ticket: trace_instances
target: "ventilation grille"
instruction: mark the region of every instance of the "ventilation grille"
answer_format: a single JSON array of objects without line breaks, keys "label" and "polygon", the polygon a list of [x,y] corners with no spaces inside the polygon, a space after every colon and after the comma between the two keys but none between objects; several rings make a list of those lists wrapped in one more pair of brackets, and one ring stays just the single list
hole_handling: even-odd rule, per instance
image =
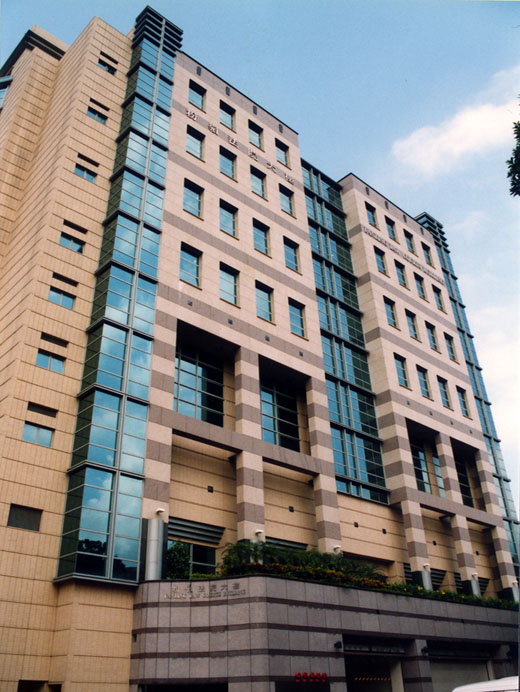
[{"label": "ventilation grille", "polygon": [[213,544],[218,545],[221,541],[225,528],[179,518],[170,518],[168,526],[168,534],[170,538],[177,538]]},{"label": "ventilation grille", "polygon": [[300,550],[307,550],[307,544],[273,537],[266,537],[266,544],[272,545],[284,548]]}]

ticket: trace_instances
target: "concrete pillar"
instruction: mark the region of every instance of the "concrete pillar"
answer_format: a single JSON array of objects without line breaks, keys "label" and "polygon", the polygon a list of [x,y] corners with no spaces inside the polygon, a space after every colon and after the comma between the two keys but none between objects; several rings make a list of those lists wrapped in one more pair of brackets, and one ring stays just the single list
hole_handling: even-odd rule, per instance
[{"label": "concrete pillar", "polygon": [[405,656],[401,661],[403,684],[404,692],[434,692],[433,688],[430,663],[426,650],[427,646],[426,640],[413,640],[407,649]]},{"label": "concrete pillar", "polygon": [[148,520],[147,542],[145,566],[145,580],[160,580],[162,575],[163,541],[165,524],[162,519],[156,518],[152,518]]},{"label": "concrete pillar", "polygon": [[248,540],[252,541],[265,540],[264,511],[263,461],[261,456],[248,452],[242,452],[236,456],[236,483],[237,505],[237,540]]}]

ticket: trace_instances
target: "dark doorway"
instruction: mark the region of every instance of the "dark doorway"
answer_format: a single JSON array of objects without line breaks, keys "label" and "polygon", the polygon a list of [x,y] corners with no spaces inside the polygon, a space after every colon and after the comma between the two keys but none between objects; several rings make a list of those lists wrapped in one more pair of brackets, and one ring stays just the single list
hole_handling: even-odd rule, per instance
[{"label": "dark doorway", "polygon": [[391,663],[389,659],[381,656],[370,656],[357,655],[353,656],[346,656],[346,675],[348,692],[392,692],[390,668]]}]

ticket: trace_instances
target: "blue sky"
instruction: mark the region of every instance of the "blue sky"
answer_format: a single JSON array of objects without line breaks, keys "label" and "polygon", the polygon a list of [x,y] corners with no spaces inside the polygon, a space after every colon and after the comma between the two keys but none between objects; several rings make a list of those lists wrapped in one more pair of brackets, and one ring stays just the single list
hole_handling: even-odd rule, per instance
[{"label": "blue sky", "polygon": [[[444,224],[467,309],[510,475],[517,479],[520,374],[519,363],[519,201],[509,198],[505,164],[513,145],[511,122],[520,119],[518,96],[520,89],[520,15],[518,2],[434,0],[148,0],[149,4],[184,30],[184,50],[298,131],[303,157],[337,180],[352,171],[412,215],[427,211]],[[95,14],[126,34],[147,0],[46,0],[2,0],[1,63],[6,59],[26,30],[36,23],[70,44]]]}]

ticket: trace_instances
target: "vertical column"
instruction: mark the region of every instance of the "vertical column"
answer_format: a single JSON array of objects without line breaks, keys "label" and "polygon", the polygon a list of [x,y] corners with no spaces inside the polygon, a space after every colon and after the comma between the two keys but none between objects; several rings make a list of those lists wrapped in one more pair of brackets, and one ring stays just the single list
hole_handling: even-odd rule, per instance
[{"label": "vertical column", "polygon": [[[460,573],[464,592],[473,595],[480,596],[480,591],[470,535],[466,518],[459,515],[452,515],[451,520],[451,526],[458,569]],[[436,438],[436,445],[445,485],[447,499],[463,504],[458,477],[449,436],[439,432]]]},{"label": "vertical column", "polygon": [[[264,505],[263,460],[261,456],[250,452],[242,452],[236,456],[237,529],[237,540],[265,541],[264,524]],[[237,352],[235,360],[235,425],[236,431],[257,439],[261,438],[260,390],[258,354],[248,349],[241,347]]]},{"label": "vertical column", "polygon": [[341,532],[331,439],[326,389],[325,383],[315,378],[309,378],[306,385],[306,398],[310,449],[310,453],[318,462],[319,472],[313,482],[318,549],[322,552],[332,552],[341,550]]},{"label": "vertical column", "polygon": [[[493,528],[491,532],[496,559],[502,587],[502,595],[519,601],[518,582],[515,574],[505,528],[501,525]],[[502,517],[503,513],[498,501],[496,490],[487,455],[483,450],[477,449],[475,457],[475,461],[482,492],[486,512]]]},{"label": "vertical column", "polygon": [[405,656],[401,662],[404,692],[434,692],[433,688],[430,662],[426,651],[427,645],[426,640],[414,640],[409,646]]},{"label": "vertical column", "polygon": [[445,486],[446,496],[450,500],[462,504],[462,499],[460,491],[460,487],[458,477],[449,436],[439,432],[436,437],[436,446]]},{"label": "vertical column", "polygon": [[389,412],[380,423],[380,432],[384,440],[382,449],[385,461],[385,474],[387,486],[390,490],[399,490],[403,488],[417,489],[417,485],[405,417]]},{"label": "vertical column", "polygon": [[404,499],[401,503],[401,507],[405,532],[405,536],[412,574],[414,580],[426,589],[432,589],[428,554],[420,503]]}]

